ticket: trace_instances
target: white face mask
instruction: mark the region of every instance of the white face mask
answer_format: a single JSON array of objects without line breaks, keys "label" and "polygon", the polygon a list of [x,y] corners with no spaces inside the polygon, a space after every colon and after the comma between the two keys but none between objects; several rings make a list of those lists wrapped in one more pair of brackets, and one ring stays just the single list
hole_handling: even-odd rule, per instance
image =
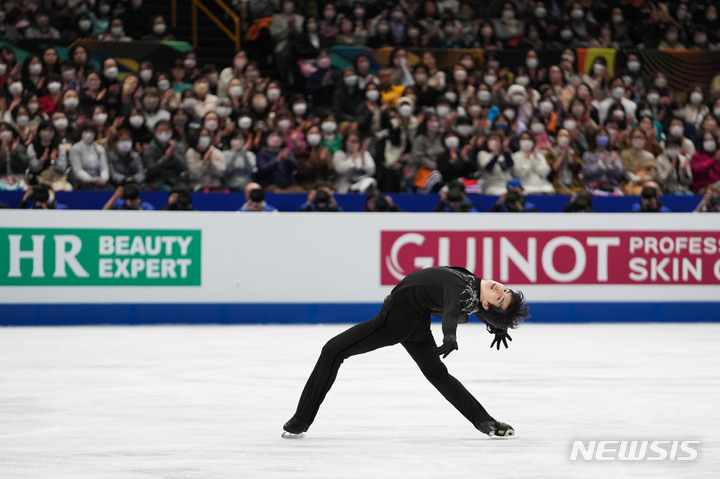
[{"label": "white face mask", "polygon": [[10,93],[14,95],[18,95],[22,93],[24,89],[23,84],[20,82],[14,82],[9,85],[8,89]]},{"label": "white face mask", "polygon": [[110,67],[104,70],[104,76],[109,79],[111,80],[116,78],[118,74],[119,71],[117,67]]},{"label": "white face mask", "polygon": [[508,120],[513,121],[516,115],[515,111],[513,110],[508,109],[508,110],[503,111],[503,114]]},{"label": "white face mask", "polygon": [[101,126],[105,124],[107,120],[108,116],[107,114],[103,113],[101,114],[97,114],[93,116],[93,121],[96,125]]},{"label": "white face mask", "polygon": [[216,112],[220,117],[225,118],[229,117],[233,110],[229,107],[220,107],[220,106],[216,108]]},{"label": "white face mask", "polygon": [[16,119],[16,124],[21,127],[26,127],[29,123],[29,117],[27,116],[18,116]]},{"label": "white face mask", "polygon": [[565,120],[563,124],[563,126],[566,130],[570,131],[574,131],[577,127],[577,122],[573,120]]},{"label": "white face mask", "polygon": [[400,116],[405,117],[411,116],[413,107],[407,104],[403,104],[398,108],[398,112]]},{"label": "white face mask", "polygon": [[123,140],[118,142],[117,148],[120,153],[125,154],[129,152],[132,148],[132,141],[130,140]]},{"label": "white face mask", "polygon": [[624,97],[625,95],[625,88],[619,86],[612,89],[612,96],[616,99],[620,99]]},{"label": "white face mask", "polygon": [[79,99],[70,97],[68,98],[67,98],[63,101],[63,105],[67,108],[72,110],[76,108],[77,107],[79,103]]},{"label": "white face mask", "polygon": [[530,129],[533,133],[538,134],[542,133],[545,129],[544,125],[540,123],[535,123],[531,124]]},{"label": "white face mask", "polygon": [[238,126],[242,129],[248,129],[251,127],[252,123],[252,119],[248,117],[242,117],[238,119]]},{"label": "white face mask", "polygon": [[378,100],[380,95],[379,91],[377,90],[369,90],[367,91],[366,92],[366,98],[370,101],[374,102]]},{"label": "white face mask", "polygon": [[312,133],[314,134],[308,134],[307,137],[307,141],[310,146],[315,146],[319,145],[322,139],[321,135],[317,133]]},{"label": "white face mask", "polygon": [[209,119],[211,120],[206,120],[204,124],[205,128],[206,128],[211,131],[215,131],[217,129],[218,125],[218,121],[213,119]]},{"label": "white face mask", "polygon": [[450,112],[450,107],[446,106],[442,105],[444,106],[438,106],[436,110],[437,110],[438,115],[442,117],[446,117]]},{"label": "white face mask", "polygon": [[634,73],[640,71],[641,64],[637,61],[628,61],[627,66],[629,71],[634,72]]},{"label": "white face mask", "polygon": [[140,128],[144,123],[144,117],[139,115],[135,115],[130,117],[129,122],[132,127],[136,128]]},{"label": "white face mask", "polygon": [[519,141],[519,145],[522,150],[525,151],[529,151],[533,149],[534,143],[532,140],[526,139],[524,139]]},{"label": "white face mask", "polygon": [[680,137],[682,136],[684,132],[684,128],[682,126],[678,125],[674,125],[669,128],[670,135],[674,137]]},{"label": "white face mask", "polygon": [[533,69],[537,68],[538,64],[538,59],[534,58],[530,58],[526,60],[526,64],[529,69]]},{"label": "white face mask", "polygon": [[569,143],[569,137],[565,136],[561,136],[557,138],[557,142],[559,146],[563,147],[568,145]]},{"label": "white face mask", "polygon": [[546,102],[541,102],[539,106],[540,111],[546,113],[551,112],[553,109],[553,104],[548,101],[544,101]]},{"label": "white face mask", "polygon": [[474,128],[470,125],[464,124],[456,126],[456,129],[459,135],[464,136],[462,137],[467,137],[471,136],[474,132]]},{"label": "white face mask", "polygon": [[450,103],[455,103],[455,102],[457,99],[457,94],[453,92],[446,92],[444,96]]},{"label": "white face mask", "polygon": [[326,133],[334,133],[337,129],[337,123],[335,122],[328,121],[323,123],[322,122],[321,129]]},{"label": "white face mask", "polygon": [[205,149],[209,147],[211,142],[211,138],[208,136],[203,136],[198,139],[198,147],[201,149]]},{"label": "white face mask", "polygon": [[698,92],[693,92],[690,96],[690,100],[693,104],[697,105],[703,102],[703,94]]},{"label": "white face mask", "polygon": [[455,137],[446,137],[444,141],[446,148],[450,149],[454,149],[458,148],[459,144],[459,138]]},{"label": "white face mask", "polygon": [[490,101],[491,97],[491,93],[489,91],[485,90],[480,90],[477,94],[477,98],[482,102],[486,102]]},{"label": "white face mask", "polygon": [[111,32],[113,36],[119,37],[123,36],[124,31],[123,28],[124,27],[111,27]]},{"label": "white face mask", "polygon": [[266,95],[268,100],[273,101],[277,100],[280,96],[280,92],[281,93],[279,89],[268,89]]},{"label": "white face mask", "polygon": [[233,138],[235,139],[231,139],[231,147],[234,151],[238,151],[241,150],[244,145],[244,143],[243,139],[237,138]]},{"label": "white face mask", "polygon": [[294,114],[299,115],[303,115],[306,113],[307,109],[307,104],[303,103],[297,103],[299,104],[294,104],[292,108]]},{"label": "white face mask", "polygon": [[497,82],[497,77],[493,76],[488,76],[484,77],[484,83],[488,85],[488,86],[492,86],[496,84]]},{"label": "white face mask", "polygon": [[290,128],[291,124],[291,120],[287,119],[283,119],[278,121],[278,128],[282,130],[286,130]]},{"label": "white face mask", "polygon": [[164,34],[166,30],[166,26],[163,22],[159,24],[155,24],[153,27],[153,32],[157,35],[162,35]]},{"label": "white face mask", "polygon": [[50,82],[47,87],[49,92],[52,93],[56,93],[60,91],[62,87],[61,83],[57,82]]},{"label": "white face mask", "polygon": [[243,92],[243,90],[242,86],[236,85],[232,85],[228,90],[229,95],[234,98],[238,98],[242,96]]},{"label": "white face mask", "polygon": [[703,148],[706,152],[710,153],[714,153],[716,150],[717,146],[715,141],[713,140],[707,140],[703,141]]},{"label": "white face mask", "polygon": [[647,96],[648,103],[652,105],[657,105],[660,97],[658,93],[648,93]]},{"label": "white face mask", "polygon": [[149,82],[152,78],[153,74],[152,70],[146,69],[144,69],[140,71],[138,76],[145,82]]},{"label": "white face mask", "polygon": [[158,132],[155,136],[158,141],[163,144],[167,143],[171,138],[173,133],[169,132]]},{"label": "white face mask", "polygon": [[599,75],[606,71],[606,66],[602,64],[598,63],[597,63],[593,65],[593,72],[597,75]]},{"label": "white face mask", "polygon": [[525,76],[519,76],[515,78],[515,83],[517,84],[525,87],[529,85],[530,82],[529,77]]},{"label": "white face mask", "polygon": [[42,72],[42,65],[40,64],[33,64],[28,67],[28,72],[32,75],[40,75]]},{"label": "white face mask", "polygon": [[95,138],[95,133],[91,131],[86,131],[82,133],[82,138],[85,143],[89,144],[93,143],[93,142]]},{"label": "white face mask", "polygon": [[78,22],[78,24],[79,28],[83,31],[89,31],[92,26],[92,20],[87,19],[83,19]]},{"label": "white face mask", "polygon": [[713,109],[713,113],[716,118],[720,119],[720,107],[717,107]]},{"label": "white face mask", "polygon": [[53,126],[58,130],[62,131],[66,129],[68,125],[68,120],[63,118],[59,118],[61,119],[58,119],[53,122]]}]

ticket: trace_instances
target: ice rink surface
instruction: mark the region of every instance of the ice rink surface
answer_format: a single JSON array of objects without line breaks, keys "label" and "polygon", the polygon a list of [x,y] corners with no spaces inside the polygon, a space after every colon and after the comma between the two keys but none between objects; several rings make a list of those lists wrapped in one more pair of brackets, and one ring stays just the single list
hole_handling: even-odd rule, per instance
[{"label": "ice rink surface", "polygon": [[[324,343],[347,325],[188,326],[17,328],[0,328],[0,477],[13,479],[256,478],[543,478],[720,478],[720,324],[605,324],[547,325],[530,323],[513,332],[509,350],[489,350],[492,337],[479,323],[459,326],[459,349],[445,360],[449,368],[497,419],[513,425],[519,437],[515,440],[492,440],[480,434],[426,382],[402,346],[387,348],[346,360],[315,422],[304,440],[281,439],[282,424],[291,417],[302,389]],[[572,440],[701,440],[696,461],[569,461]],[[439,324],[433,324],[435,335],[439,339]]]}]

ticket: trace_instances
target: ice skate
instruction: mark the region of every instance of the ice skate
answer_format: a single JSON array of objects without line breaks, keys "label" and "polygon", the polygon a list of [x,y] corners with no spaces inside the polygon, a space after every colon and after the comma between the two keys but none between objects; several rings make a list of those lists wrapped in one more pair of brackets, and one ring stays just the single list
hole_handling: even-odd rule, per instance
[{"label": "ice skate", "polygon": [[284,432],[282,433],[282,437],[288,439],[300,439],[305,437],[305,432],[308,428],[308,426],[302,423],[297,419],[293,417],[283,426]]},{"label": "ice skate", "polygon": [[483,422],[479,425],[478,429],[482,432],[493,438],[505,439],[516,438],[515,430],[510,425],[497,421],[492,420]]}]

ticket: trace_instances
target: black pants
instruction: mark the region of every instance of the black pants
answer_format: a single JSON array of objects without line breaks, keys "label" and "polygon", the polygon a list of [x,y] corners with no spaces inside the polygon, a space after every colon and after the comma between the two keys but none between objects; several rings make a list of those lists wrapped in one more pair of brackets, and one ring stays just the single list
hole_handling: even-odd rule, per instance
[{"label": "black pants", "polygon": [[302,393],[295,416],[300,422],[310,426],[313,422],[321,404],[334,382],[341,364],[345,359],[383,347],[401,343],[417,364],[424,375],[439,392],[462,414],[477,428],[479,424],[492,418],[483,407],[458,380],[449,374],[446,367],[434,350],[437,346],[430,329],[430,315],[424,318],[411,315],[398,308],[388,298],[376,317],[370,320],[354,326],[327,342]]}]

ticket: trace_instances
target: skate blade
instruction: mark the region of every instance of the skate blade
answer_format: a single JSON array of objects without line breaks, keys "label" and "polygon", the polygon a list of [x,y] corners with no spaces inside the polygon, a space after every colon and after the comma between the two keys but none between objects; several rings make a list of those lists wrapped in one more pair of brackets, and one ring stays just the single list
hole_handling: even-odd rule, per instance
[{"label": "skate blade", "polygon": [[282,433],[282,438],[289,439],[300,439],[305,437],[305,433],[303,433],[295,434],[286,431]]},{"label": "skate blade", "polygon": [[490,434],[489,435],[490,438],[495,439],[515,439],[518,437],[513,429],[507,429],[509,430],[500,431],[504,434],[497,434],[497,431]]}]

